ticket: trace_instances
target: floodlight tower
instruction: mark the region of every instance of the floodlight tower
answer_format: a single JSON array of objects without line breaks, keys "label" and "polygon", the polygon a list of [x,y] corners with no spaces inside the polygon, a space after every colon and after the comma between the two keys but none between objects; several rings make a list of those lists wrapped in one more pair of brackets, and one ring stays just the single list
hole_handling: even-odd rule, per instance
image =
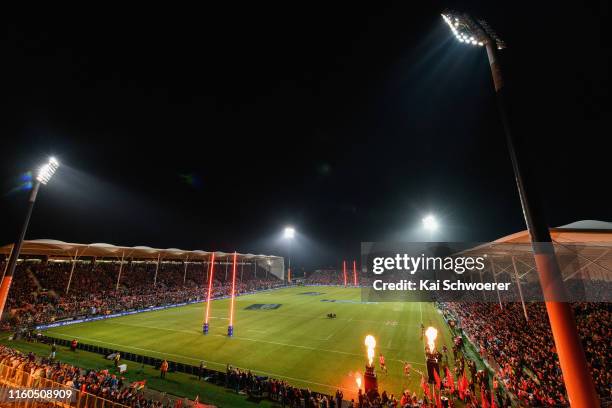
[{"label": "floodlight tower", "polygon": [[570,403],[574,407],[600,407],[599,403],[578,333],[571,305],[567,303],[568,297],[557,260],[548,227],[534,193],[536,189],[532,178],[525,177],[525,159],[510,128],[510,120],[506,109],[504,83],[497,51],[507,48],[505,44],[484,20],[474,20],[469,14],[446,9],[441,15],[459,42],[475,46],[485,46],[490,65],[499,113],[503,127],[526,224],[529,231],[537,269],[551,327]]},{"label": "floodlight tower", "polygon": [[288,281],[290,280],[291,276],[291,251],[292,241],[294,240],[295,236],[295,230],[293,227],[287,226],[289,227],[285,227],[283,236],[286,241],[287,239],[288,243]]},{"label": "floodlight tower", "polygon": [[29,223],[34,205],[40,185],[45,185],[48,183],[59,167],[59,163],[54,157],[50,157],[47,163],[43,165],[39,168],[35,183],[33,185],[29,197],[25,220],[21,231],[12,249],[5,275],[0,286],[0,320],[3,313],[16,265]]}]

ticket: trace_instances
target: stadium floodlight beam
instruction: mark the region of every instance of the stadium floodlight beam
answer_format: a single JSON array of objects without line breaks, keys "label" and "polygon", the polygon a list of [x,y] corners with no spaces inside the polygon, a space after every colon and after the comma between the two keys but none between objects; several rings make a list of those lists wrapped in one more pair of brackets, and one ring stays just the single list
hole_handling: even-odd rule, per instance
[{"label": "stadium floodlight beam", "polygon": [[283,236],[288,242],[288,261],[287,278],[290,283],[291,275],[291,251],[292,241],[294,240],[295,236],[295,228],[291,227],[292,226],[287,226],[284,230]]},{"label": "stadium floodlight beam", "polygon": [[505,103],[505,87],[497,51],[507,48],[505,44],[484,20],[475,20],[466,13],[446,10],[441,15],[459,41],[485,45],[491,70],[498,107],[524,216],[531,240],[537,269],[555,344],[557,350],[570,404],[577,407],[599,407],[600,405],[579,336],[573,313],[557,260],[551,238],[549,228],[543,216],[543,212],[536,197],[537,187],[534,182],[534,178],[525,176],[525,154],[517,148],[519,144],[510,129],[510,119]]},{"label": "stadium floodlight beam", "polygon": [[438,221],[437,220],[433,215],[429,214],[429,215],[425,216],[422,220],[423,227],[427,230],[432,232],[438,229],[439,225]]},{"label": "stadium floodlight beam", "polygon": [[1,320],[4,309],[10,288],[12,279],[28,227],[34,205],[40,185],[45,185],[48,183],[59,167],[59,163],[56,158],[50,157],[47,163],[40,167],[35,182],[32,187],[29,197],[25,220],[20,233],[12,249],[5,274],[0,285],[0,320]]},{"label": "stadium floodlight beam", "polygon": [[292,227],[286,227],[284,230],[284,238],[287,239],[293,239],[295,236],[295,229]]}]

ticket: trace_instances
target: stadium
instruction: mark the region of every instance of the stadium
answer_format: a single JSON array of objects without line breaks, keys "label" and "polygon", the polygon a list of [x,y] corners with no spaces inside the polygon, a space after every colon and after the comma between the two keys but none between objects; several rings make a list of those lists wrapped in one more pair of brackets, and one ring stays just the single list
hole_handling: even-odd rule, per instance
[{"label": "stadium", "polygon": [[[359,400],[367,361],[363,339],[373,332],[376,336],[376,352],[385,357],[385,371],[377,364],[378,387],[382,398],[418,404],[432,394],[422,380],[427,377],[427,360],[424,351],[428,340],[421,327],[437,327],[436,347],[443,352],[442,397],[462,402],[487,400],[498,406],[515,403],[556,405],[567,401],[557,368],[537,359],[521,360],[522,347],[538,348],[544,356],[554,346],[542,303],[504,302],[504,307],[495,303],[363,302],[360,286],[367,287],[371,275],[344,265],[336,270],[314,272],[294,281],[285,276],[284,258],[276,256],[136,247],[120,247],[108,244],[75,244],[52,240],[25,240],[7,305],[11,318],[4,321],[3,357],[8,360],[18,350],[47,357],[52,347],[57,347],[56,358],[75,364],[86,362],[97,367],[113,366],[105,357],[118,352],[126,366],[122,381],[126,391],[135,383],[144,381],[152,396],[167,391],[166,399],[192,398],[201,377],[212,385],[202,387],[200,400],[231,406],[283,402],[293,406],[298,400],[326,401]],[[609,363],[605,341],[609,332],[609,304],[581,303],[573,307],[600,398],[607,399]],[[583,222],[551,230],[556,243],[567,246],[579,242],[590,262],[580,273],[596,276],[599,282],[611,265],[612,229],[608,224]],[[523,251],[516,245],[529,242],[526,231],[496,240],[491,246],[512,242],[516,253]],[[123,396],[121,388],[96,394],[121,406]],[[163,384],[157,374],[163,361],[168,361],[168,378],[174,377],[172,384]],[[223,400],[224,387],[237,390],[237,400]],[[482,373],[488,373],[495,384],[493,392],[481,382]],[[0,248],[8,260],[11,245]],[[512,339],[510,350],[498,341]],[[529,272],[522,274],[527,287]],[[467,389],[461,382],[465,373]]]},{"label": "stadium", "polygon": [[212,3],[198,9],[165,4],[160,13],[148,4],[131,16],[127,7],[47,13],[41,18],[10,15],[3,27],[2,97],[5,101],[0,179],[0,408],[568,408],[612,408],[612,214],[608,195],[610,160],[601,136],[609,133],[609,82],[608,5],[489,2],[465,0],[450,7],[434,2],[328,3],[324,4]]}]

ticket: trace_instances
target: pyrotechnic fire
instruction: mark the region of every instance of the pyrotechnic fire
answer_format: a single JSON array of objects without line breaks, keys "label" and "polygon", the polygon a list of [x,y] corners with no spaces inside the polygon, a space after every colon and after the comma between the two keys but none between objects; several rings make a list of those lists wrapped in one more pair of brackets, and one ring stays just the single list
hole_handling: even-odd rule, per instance
[{"label": "pyrotechnic fire", "polygon": [[359,389],[361,389],[362,381],[361,375],[358,372],[356,375],[356,382]]},{"label": "pyrotechnic fire", "polygon": [[430,351],[432,354],[435,350],[435,341],[437,337],[438,331],[438,330],[433,327],[428,327],[425,332],[425,336],[427,337],[427,343]]},{"label": "pyrotechnic fire", "polygon": [[368,360],[370,367],[373,363],[373,359],[374,359],[376,342],[375,338],[371,335],[367,335],[365,339],[365,344],[367,348],[367,352]]}]

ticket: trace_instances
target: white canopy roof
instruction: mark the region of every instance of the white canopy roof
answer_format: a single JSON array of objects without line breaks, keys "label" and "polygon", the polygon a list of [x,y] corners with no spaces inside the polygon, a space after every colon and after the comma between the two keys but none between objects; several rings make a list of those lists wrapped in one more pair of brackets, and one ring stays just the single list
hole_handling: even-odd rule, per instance
[{"label": "white canopy roof", "polygon": [[[567,268],[563,271],[564,279],[569,279],[585,268],[591,269],[592,275],[601,280],[612,281],[612,223],[592,220],[582,220],[567,225],[549,229],[557,258],[563,260],[561,269]],[[484,255],[495,258],[499,262],[511,262],[512,257],[516,257],[523,266],[527,266],[531,271],[535,270],[535,262],[529,232],[525,230],[498,239],[490,243],[486,243],[460,252],[461,255],[478,256]]]},{"label": "white canopy roof", "polygon": [[[19,254],[23,255],[46,256],[53,258],[109,257],[139,259],[143,260],[150,259],[177,260],[202,261],[210,259],[212,251],[194,250],[184,250],[176,248],[161,249],[144,246],[127,247],[104,243],[97,243],[85,244],[71,243],[50,239],[25,240]],[[282,257],[268,255],[244,254],[236,254],[240,259],[267,260],[272,261],[282,259]],[[234,253],[215,251],[215,259],[232,257]],[[0,247],[0,254],[10,255],[13,244]]]}]

